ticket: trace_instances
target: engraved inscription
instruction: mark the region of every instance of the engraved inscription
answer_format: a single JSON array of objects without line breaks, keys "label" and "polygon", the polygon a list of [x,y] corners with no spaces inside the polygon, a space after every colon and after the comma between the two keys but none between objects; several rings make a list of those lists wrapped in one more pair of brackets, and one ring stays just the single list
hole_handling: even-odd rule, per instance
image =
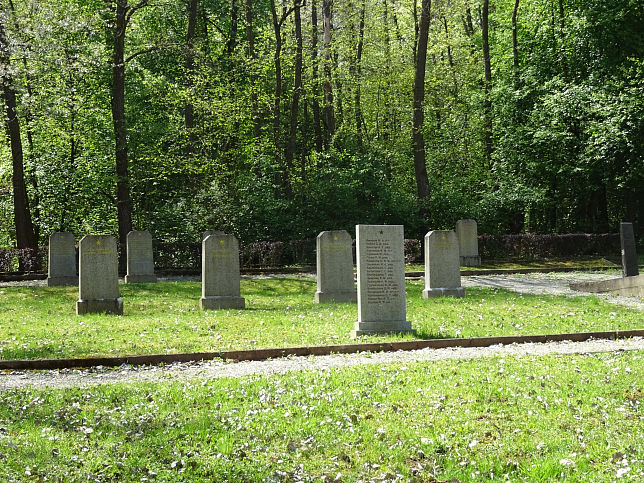
[{"label": "engraved inscription", "polygon": [[390,241],[382,239],[365,239],[366,263],[367,295],[367,303],[372,304],[386,304],[394,302],[399,290],[398,283],[394,276],[393,249]]}]

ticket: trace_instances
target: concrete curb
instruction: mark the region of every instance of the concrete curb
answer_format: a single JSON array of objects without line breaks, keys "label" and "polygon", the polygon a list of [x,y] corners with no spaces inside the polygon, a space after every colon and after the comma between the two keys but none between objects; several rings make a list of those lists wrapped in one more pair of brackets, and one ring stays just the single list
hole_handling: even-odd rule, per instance
[{"label": "concrete curb", "polygon": [[154,365],[181,362],[194,362],[218,359],[234,361],[259,361],[282,357],[319,355],[344,354],[363,352],[383,352],[406,351],[429,348],[434,349],[457,347],[486,347],[497,345],[556,342],[564,341],[581,342],[591,339],[606,339],[613,340],[623,338],[644,337],[644,328],[635,330],[558,334],[468,338],[458,339],[442,339],[393,342],[316,346],[211,352],[142,355],[115,357],[99,357],[68,359],[8,360],[0,360],[0,370],[51,370],[84,367],[132,365]]}]

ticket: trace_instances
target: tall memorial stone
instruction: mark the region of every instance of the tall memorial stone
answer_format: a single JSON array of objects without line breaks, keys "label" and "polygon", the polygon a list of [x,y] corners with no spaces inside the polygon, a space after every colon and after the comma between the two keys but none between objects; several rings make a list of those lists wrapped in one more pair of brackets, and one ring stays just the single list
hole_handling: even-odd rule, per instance
[{"label": "tall memorial stone", "polygon": [[478,239],[477,222],[471,219],[457,220],[455,232],[458,238],[460,265],[465,266],[481,266],[481,259],[478,248]]},{"label": "tall memorial stone", "polygon": [[202,296],[200,300],[200,309],[216,309],[233,308],[244,309],[246,300],[240,296],[240,280],[239,247],[237,239],[232,235],[219,234],[207,236],[202,242]]},{"label": "tall memorial stone", "polygon": [[620,225],[620,234],[621,250],[623,273],[623,277],[635,276],[639,275],[638,262],[633,225],[632,223],[622,222]]},{"label": "tall memorial stone", "polygon": [[425,288],[422,293],[424,299],[444,296],[465,297],[465,290],[461,285],[459,257],[459,241],[455,232],[446,230],[435,230],[427,233],[424,240],[425,274]]},{"label": "tall memorial stone", "polygon": [[63,232],[56,232],[49,236],[48,261],[48,271],[47,286],[78,285],[78,277],[76,267],[76,258],[75,239],[73,233]]},{"label": "tall memorial stone", "polygon": [[337,231],[323,231],[316,238],[317,288],[314,299],[315,303],[338,302],[356,302],[357,296],[354,284],[352,244],[351,236],[344,230]]},{"label": "tall memorial stone", "polygon": [[126,240],[127,262],[127,272],[125,279],[125,283],[157,283],[157,278],[154,272],[152,237],[148,231],[132,231],[128,233]]},{"label": "tall memorial stone", "polygon": [[123,314],[123,302],[119,296],[118,277],[118,261],[116,240],[110,235],[87,235],[80,240],[79,245],[79,299],[76,305],[76,311],[78,315],[90,313],[100,313]]},{"label": "tall memorial stone", "polygon": [[358,318],[350,337],[380,333],[412,331],[410,322],[406,321],[404,257],[403,240],[403,225],[356,225],[356,241],[358,308]]}]

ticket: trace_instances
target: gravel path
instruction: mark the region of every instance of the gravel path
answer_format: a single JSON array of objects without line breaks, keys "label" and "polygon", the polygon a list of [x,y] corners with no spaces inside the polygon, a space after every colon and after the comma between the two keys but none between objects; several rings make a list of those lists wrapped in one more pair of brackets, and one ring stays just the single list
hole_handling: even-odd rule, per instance
[{"label": "gravel path", "polygon": [[85,387],[94,385],[127,382],[152,382],[182,380],[198,378],[240,377],[257,374],[281,374],[293,371],[313,370],[322,371],[334,368],[370,364],[399,363],[461,359],[469,359],[494,356],[516,356],[605,352],[633,350],[644,351],[644,338],[636,338],[613,341],[607,340],[592,340],[577,343],[561,342],[541,344],[515,344],[503,346],[499,345],[483,348],[461,348],[425,349],[412,351],[348,354],[324,356],[293,357],[263,361],[230,362],[214,361],[195,363],[181,363],[160,367],[143,366],[139,367],[125,366],[115,369],[99,367],[85,370],[37,371],[13,372],[0,375],[0,391],[15,388],[30,386],[37,388],[50,387],[62,388],[69,387]]},{"label": "gravel path", "polygon": [[[75,369],[56,371],[16,371],[0,373],[0,390],[32,386],[36,388],[51,387],[84,387],[93,385],[129,382],[185,380],[195,378],[240,377],[255,374],[279,374],[299,370],[312,370],[321,371],[337,367],[367,364],[404,363],[453,359],[469,359],[481,357],[584,353],[633,350],[644,351],[644,337],[624,340],[592,340],[578,343],[560,342],[541,344],[515,344],[507,346],[495,346],[484,348],[463,348],[429,349],[383,353],[367,353],[325,356],[295,357],[265,361],[232,362],[212,361],[196,363],[181,363],[158,367],[141,367],[123,366],[115,369],[101,367],[84,370]],[[464,287],[483,286],[503,288],[522,293],[574,296],[585,295],[568,289],[570,283],[579,281],[602,280],[620,276],[616,273],[573,272],[567,273],[479,276],[462,277],[462,283]],[[639,310],[644,310],[644,303],[641,299],[600,294],[600,297],[612,303],[623,305]],[[22,285],[44,285],[44,281],[18,283]]]}]

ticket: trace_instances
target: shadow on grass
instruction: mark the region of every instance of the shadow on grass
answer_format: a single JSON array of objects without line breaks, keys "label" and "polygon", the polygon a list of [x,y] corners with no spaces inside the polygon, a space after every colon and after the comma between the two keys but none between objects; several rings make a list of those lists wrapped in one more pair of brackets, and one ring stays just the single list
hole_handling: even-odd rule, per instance
[{"label": "shadow on grass", "polygon": [[415,339],[426,340],[443,339],[447,339],[458,338],[454,335],[441,332],[437,332],[421,328],[416,330]]}]

